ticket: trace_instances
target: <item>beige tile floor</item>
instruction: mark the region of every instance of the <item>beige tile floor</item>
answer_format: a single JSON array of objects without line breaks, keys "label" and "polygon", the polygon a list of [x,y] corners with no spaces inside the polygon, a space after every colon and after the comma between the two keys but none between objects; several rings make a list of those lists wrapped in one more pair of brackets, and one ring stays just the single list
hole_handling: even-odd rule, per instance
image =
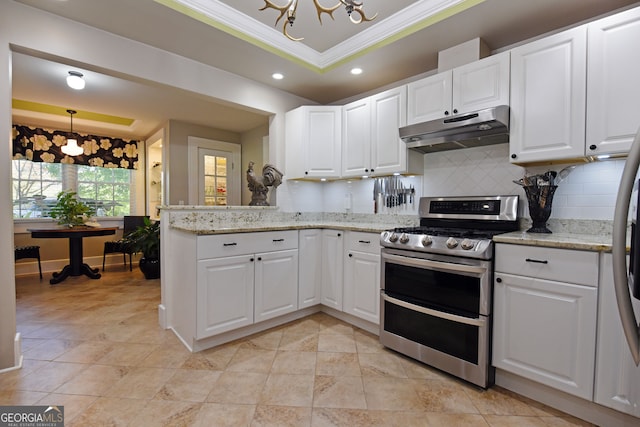
[{"label": "beige tile floor", "polygon": [[321,313],[209,350],[193,354],[188,352],[170,331],[160,330],[157,319],[157,305],[160,299],[159,280],[145,281],[140,272],[114,267],[98,281],[78,276],[53,287],[35,275],[16,279],[18,329],[23,338],[24,368],[0,375],[0,405],[21,404],[64,405],[67,426],[351,426],[488,426],[501,427],[584,426],[589,424],[497,387],[484,391],[383,348],[375,336]]}]

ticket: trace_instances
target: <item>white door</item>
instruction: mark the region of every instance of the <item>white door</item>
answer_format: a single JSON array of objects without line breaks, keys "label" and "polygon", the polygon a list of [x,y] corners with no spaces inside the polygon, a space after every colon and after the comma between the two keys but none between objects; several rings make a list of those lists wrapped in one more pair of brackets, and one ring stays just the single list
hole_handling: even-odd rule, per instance
[{"label": "white door", "polygon": [[510,141],[511,161],[515,163],[579,158],[584,157],[585,147],[586,74],[586,27],[582,26],[512,49],[511,54],[511,98]]},{"label": "white door", "polygon": [[[613,284],[612,256],[609,252],[601,255],[599,292],[600,292],[598,313],[597,360],[594,397],[594,402],[640,418],[640,367],[636,366],[627,345],[620,321]],[[637,317],[640,313],[640,301],[633,299],[633,307]]]},{"label": "white door", "polygon": [[196,334],[198,339],[204,338],[252,324],[254,311],[254,267],[253,254],[240,256],[202,260],[197,262]]},{"label": "white door", "polygon": [[398,87],[371,97],[372,118],[371,123],[372,128],[371,135],[371,156],[370,173],[377,175],[390,174],[396,172],[404,172],[407,168],[407,145],[399,138],[399,128],[406,125],[406,108],[407,98],[406,86]]},{"label": "white door", "polygon": [[340,311],[343,309],[343,246],[343,232],[334,230],[323,230],[322,255],[322,304]]},{"label": "white door", "polygon": [[256,254],[255,259],[255,284],[254,321],[259,322],[298,310],[298,249],[289,250]]},{"label": "white door", "polygon": [[342,134],[342,176],[347,177],[369,175],[371,164],[370,144],[371,146],[371,111],[370,98],[365,98],[348,104],[343,106],[342,121],[343,125]]},{"label": "white door", "polygon": [[438,119],[451,114],[452,90],[452,71],[447,71],[407,84],[408,96],[407,124],[414,124],[426,121]]},{"label": "white door", "polygon": [[321,268],[322,262],[322,229],[299,230],[299,283],[298,308],[300,309],[320,304],[321,300],[322,276],[323,276]]},{"label": "white door", "polygon": [[229,170],[232,164],[232,155],[228,152],[199,148],[198,151],[198,205],[207,206],[225,206],[239,203],[229,202],[229,183],[231,179],[229,177]]},{"label": "white door", "polygon": [[194,137],[188,137],[188,164],[191,165],[188,172],[189,180],[189,205],[224,206],[241,205],[241,145]]},{"label": "white door", "polygon": [[453,99],[452,104],[453,114],[460,114],[500,105],[509,105],[510,71],[510,52],[505,52],[453,69]]},{"label": "white door", "polygon": [[636,8],[589,24],[588,31],[588,80],[587,93],[589,101],[587,105],[587,155],[598,155],[624,153],[629,151],[635,134],[640,126],[640,86],[637,81],[640,70],[640,50],[634,41],[640,40],[640,9]]},{"label": "white door", "polygon": [[588,400],[592,400],[595,360],[597,288],[495,272],[494,301],[493,365],[504,370]]},{"label": "white door", "polygon": [[379,325],[380,291],[380,255],[353,251],[350,251],[346,259],[344,270],[344,311],[348,313]]}]

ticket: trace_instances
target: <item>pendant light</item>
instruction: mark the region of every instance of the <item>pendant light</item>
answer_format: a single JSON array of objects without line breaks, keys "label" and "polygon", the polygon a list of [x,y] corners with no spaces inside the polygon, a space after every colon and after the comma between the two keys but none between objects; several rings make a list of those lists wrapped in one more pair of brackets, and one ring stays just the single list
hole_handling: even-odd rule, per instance
[{"label": "pendant light", "polygon": [[85,85],[85,82],[83,78],[83,74],[79,72],[75,71],[69,71],[66,80],[68,86],[76,90],[80,90],[84,89]]},{"label": "pendant light", "polygon": [[72,138],[67,138],[67,144],[61,147],[62,152],[70,156],[75,156],[83,154],[84,150],[82,147],[78,146],[77,141],[73,136],[73,114],[77,114],[75,110],[70,110],[70,109],[66,111],[70,114],[71,120],[71,130],[70,135],[71,133]]}]

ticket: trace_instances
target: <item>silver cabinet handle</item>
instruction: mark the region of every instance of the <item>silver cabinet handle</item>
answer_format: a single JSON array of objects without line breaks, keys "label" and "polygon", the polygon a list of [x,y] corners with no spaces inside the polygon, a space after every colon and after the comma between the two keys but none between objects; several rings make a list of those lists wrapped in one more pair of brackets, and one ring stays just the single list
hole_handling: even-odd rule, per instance
[{"label": "silver cabinet handle", "polygon": [[640,129],[635,137],[624,167],[615,207],[612,240],[612,257],[614,286],[619,313],[625,336],[636,366],[640,365],[640,332],[637,320],[634,313],[628,283],[626,257],[626,240],[627,218],[636,174],[640,165]]},{"label": "silver cabinet handle", "polygon": [[382,291],[383,300],[398,306],[439,318],[469,325],[481,327],[486,323],[486,319],[473,318],[469,318],[427,308],[406,302],[389,296]]}]

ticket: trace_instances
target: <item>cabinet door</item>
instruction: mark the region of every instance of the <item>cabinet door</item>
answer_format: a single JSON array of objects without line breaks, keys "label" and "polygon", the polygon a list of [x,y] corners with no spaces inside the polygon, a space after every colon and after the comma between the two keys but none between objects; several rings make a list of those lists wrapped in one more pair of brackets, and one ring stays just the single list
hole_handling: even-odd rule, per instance
[{"label": "cabinet door", "polygon": [[312,229],[308,230],[300,230],[299,235],[299,253],[298,304],[298,308],[300,309],[316,305],[321,303],[322,278],[322,230],[318,229]]},{"label": "cabinet door", "polygon": [[628,153],[635,135],[640,125],[640,86],[636,83],[640,72],[640,51],[634,41],[640,40],[640,9],[636,8],[589,24],[588,29],[588,81],[587,92],[588,96],[587,113],[587,155],[598,155]]},{"label": "cabinet door", "polygon": [[285,141],[287,169],[290,178],[339,177],[341,170],[341,126],[342,119],[341,114],[342,110],[340,106],[304,106],[288,112],[285,118]]},{"label": "cabinet door", "polygon": [[255,310],[254,321],[259,322],[298,310],[298,249],[257,254],[255,260]]},{"label": "cabinet door", "polygon": [[[597,403],[640,418],[640,367],[636,366],[631,356],[620,322],[613,283],[612,258],[610,253],[601,254],[599,311],[598,312],[598,338],[597,359],[594,400]],[[640,301],[634,299],[633,306],[636,316],[640,316]]]},{"label": "cabinet door", "polygon": [[379,325],[380,291],[380,255],[354,251],[349,251],[345,259],[344,274],[344,312],[351,314]]},{"label": "cabinet door", "polygon": [[198,339],[207,337],[241,327],[253,324],[254,276],[254,268],[253,255],[241,256],[197,261],[197,268],[196,334]]},{"label": "cabinet door", "polygon": [[389,90],[371,97],[372,124],[371,139],[371,174],[382,175],[407,171],[407,145],[399,138],[399,128],[406,125],[406,86],[393,89]]},{"label": "cabinet door", "polygon": [[342,159],[342,174],[344,177],[369,175],[371,166],[371,110],[370,97],[347,104],[343,108],[343,136]]},{"label": "cabinet door", "polygon": [[510,143],[511,161],[515,163],[580,158],[584,156],[585,146],[586,82],[586,27],[582,26],[515,48],[511,52],[511,84]]},{"label": "cabinet door", "polygon": [[451,114],[452,82],[452,74],[450,70],[436,75],[425,78],[407,85],[408,94],[407,121],[408,125],[441,118]]},{"label": "cabinet door", "polygon": [[320,107],[309,107],[306,119],[306,137],[309,142],[307,148],[305,161],[306,167],[306,171],[305,175],[309,177],[336,177],[340,176],[341,168],[341,163],[340,159],[341,153],[341,107],[337,106],[322,106]]},{"label": "cabinet door", "polygon": [[505,52],[453,69],[452,89],[453,95],[452,102],[453,114],[461,114],[500,105],[509,105],[510,71],[510,52]]},{"label": "cabinet door", "polygon": [[334,230],[323,230],[322,255],[322,304],[338,310],[342,311],[343,305],[343,232]]},{"label": "cabinet door", "polygon": [[588,400],[592,400],[594,373],[597,288],[512,275],[495,272],[494,304],[493,365],[504,370]]}]

